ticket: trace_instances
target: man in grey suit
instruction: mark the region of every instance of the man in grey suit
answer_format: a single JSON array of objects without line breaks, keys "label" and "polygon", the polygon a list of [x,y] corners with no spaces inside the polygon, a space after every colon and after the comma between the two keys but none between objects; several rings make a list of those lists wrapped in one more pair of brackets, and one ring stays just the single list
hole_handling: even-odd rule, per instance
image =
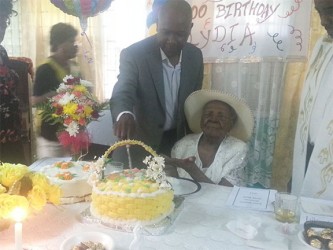
[{"label": "man in grey suit", "polygon": [[[114,134],[120,139],[137,139],[152,147],[159,153],[169,155],[172,147],[176,141],[184,136],[188,128],[184,114],[184,102],[190,93],[201,88],[203,77],[203,59],[201,50],[187,42],[192,26],[192,12],[191,7],[185,0],[168,0],[161,8],[158,16],[157,27],[157,34],[132,45],[122,51],[120,57],[120,72],[110,102],[111,111],[114,124]],[[131,146],[131,154],[134,162],[142,165],[143,155],[147,155],[147,152],[139,152]],[[113,158],[119,160],[126,161],[125,155],[120,156],[114,153]]]}]

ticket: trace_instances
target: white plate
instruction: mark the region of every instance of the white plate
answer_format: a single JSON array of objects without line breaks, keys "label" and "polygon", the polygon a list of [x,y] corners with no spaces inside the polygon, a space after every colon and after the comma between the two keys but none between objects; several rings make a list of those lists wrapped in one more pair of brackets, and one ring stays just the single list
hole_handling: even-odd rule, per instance
[{"label": "white plate", "polygon": [[301,242],[305,245],[306,245],[308,249],[312,249],[317,250],[317,248],[315,248],[310,245],[306,242],[304,238],[303,233],[301,230],[298,234],[298,237]]},{"label": "white plate", "polygon": [[168,182],[171,184],[174,191],[174,195],[176,195],[180,196],[192,194],[197,192],[201,189],[201,185],[197,182],[193,180],[184,178],[181,178],[167,177]]},{"label": "white plate", "polygon": [[104,233],[98,232],[83,232],[72,236],[64,241],[61,245],[60,250],[72,250],[73,247],[81,243],[81,242],[90,241],[103,244],[106,250],[113,250],[114,248],[114,240],[108,235]]}]

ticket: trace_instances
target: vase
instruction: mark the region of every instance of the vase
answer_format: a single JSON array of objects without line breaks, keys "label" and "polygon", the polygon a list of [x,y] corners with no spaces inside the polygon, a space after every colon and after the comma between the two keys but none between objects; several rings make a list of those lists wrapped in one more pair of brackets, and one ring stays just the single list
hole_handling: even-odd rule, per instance
[{"label": "vase", "polygon": [[74,135],[70,135],[67,131],[64,131],[58,132],[57,136],[60,143],[65,149],[69,151],[72,159],[70,160],[75,161],[83,160],[82,159],[83,157],[88,154],[88,152],[90,141],[89,135],[86,129],[80,129],[78,133]]},{"label": "vase", "polygon": [[77,154],[72,154],[71,157],[71,161],[79,161],[82,155],[81,154],[81,153]]},{"label": "vase", "polygon": [[79,153],[72,153],[71,156],[71,160],[74,161],[78,161],[83,160],[84,156],[86,156],[88,153],[88,148],[83,148],[85,149],[81,149]]},{"label": "vase", "polygon": [[82,158],[86,155],[84,154],[80,154],[82,153],[78,154],[71,155],[71,161],[83,161],[84,159]]}]

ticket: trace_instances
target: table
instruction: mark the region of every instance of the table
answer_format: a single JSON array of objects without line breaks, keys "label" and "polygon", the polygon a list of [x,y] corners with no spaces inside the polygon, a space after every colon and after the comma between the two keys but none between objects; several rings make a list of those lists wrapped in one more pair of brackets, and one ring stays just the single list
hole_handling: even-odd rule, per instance
[{"label": "table", "polygon": [[[197,250],[207,250],[211,249],[226,250],[252,250],[257,249],[282,250],[286,249],[298,250],[311,249],[303,244],[297,237],[297,232],[302,229],[296,224],[292,224],[292,228],[297,230],[290,234],[282,233],[287,226],[275,220],[273,213],[267,212],[261,212],[231,208],[226,205],[226,201],[232,189],[230,188],[211,184],[201,183],[202,187],[200,191],[185,198],[182,209],[174,222],[163,235],[155,236],[143,236],[138,249],[151,250],[167,250],[171,249],[180,250],[186,249]],[[75,204],[58,206],[48,205],[39,213],[28,218],[23,224],[23,241],[25,248],[32,250],[58,250],[62,242],[70,236],[79,232],[88,231],[98,231],[106,233],[114,238],[117,250],[123,250],[128,249],[134,237],[133,233],[127,233],[113,230],[102,225],[82,223],[79,219],[79,214],[89,206],[89,203],[79,203]],[[232,233],[227,229],[226,225],[229,221],[236,220],[250,220],[260,221],[261,225],[258,230],[257,236],[251,240],[245,240]],[[0,233],[0,250],[9,250],[14,249],[14,224],[8,229]],[[263,248],[254,248],[249,246],[254,245]]]}]

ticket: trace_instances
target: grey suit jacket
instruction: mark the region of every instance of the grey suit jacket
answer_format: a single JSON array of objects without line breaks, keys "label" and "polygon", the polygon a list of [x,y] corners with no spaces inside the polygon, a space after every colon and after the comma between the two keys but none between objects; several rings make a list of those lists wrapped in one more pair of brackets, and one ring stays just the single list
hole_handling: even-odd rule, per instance
[{"label": "grey suit jacket", "polygon": [[[118,76],[118,80],[114,87],[112,96],[110,101],[110,105],[113,121],[115,121],[119,113],[125,111],[130,111],[135,114],[137,123],[137,139],[156,149],[160,143],[163,133],[163,129],[165,121],[165,101],[162,60],[159,46],[156,36],[149,37],[126,48],[120,53],[120,72]],[[187,125],[184,114],[184,103],[189,94],[202,87],[203,73],[203,59],[201,50],[191,44],[187,43],[183,49],[182,53],[181,68],[181,75],[179,93],[179,99],[177,121],[177,138],[180,139],[185,135]]]}]

